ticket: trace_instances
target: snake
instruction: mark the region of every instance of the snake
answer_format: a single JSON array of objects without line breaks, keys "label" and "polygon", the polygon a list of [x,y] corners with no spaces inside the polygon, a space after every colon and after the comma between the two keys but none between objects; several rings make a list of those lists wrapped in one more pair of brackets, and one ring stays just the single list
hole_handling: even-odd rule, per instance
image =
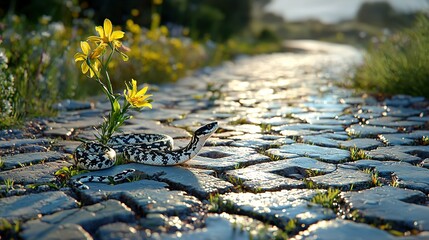
[{"label": "snake", "polygon": [[[204,145],[206,141],[219,127],[217,122],[212,122],[197,129],[193,134],[188,144],[184,147],[173,150],[173,141],[172,137],[162,134],[123,134],[112,136],[106,145],[93,141],[83,142],[74,150],[73,157],[76,165],[79,169],[88,170],[100,170],[109,168],[115,165],[117,155],[122,154],[126,161],[149,165],[162,166],[172,166],[182,164],[190,160],[197,155]],[[134,169],[127,169],[122,172],[112,176],[82,176],[72,180],[72,185],[77,188],[82,189],[86,189],[90,188],[84,182],[116,183],[125,180],[132,175],[135,171]]]}]

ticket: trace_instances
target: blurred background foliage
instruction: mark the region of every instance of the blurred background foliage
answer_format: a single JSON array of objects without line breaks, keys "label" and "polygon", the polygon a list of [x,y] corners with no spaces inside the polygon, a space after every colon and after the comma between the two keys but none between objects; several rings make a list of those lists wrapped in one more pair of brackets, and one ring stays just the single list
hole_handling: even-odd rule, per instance
[{"label": "blurred background foliage", "polygon": [[[366,2],[362,4],[354,18],[332,24],[313,19],[298,21],[289,21],[278,15],[264,10],[271,0],[67,0],[2,0],[0,6],[0,129],[12,125],[27,117],[45,116],[56,113],[52,107],[56,102],[66,98],[86,98],[100,93],[95,82],[79,74],[78,66],[73,62],[73,56],[79,49],[79,42],[95,34],[94,27],[101,24],[105,18],[111,19],[116,28],[126,32],[124,45],[130,58],[128,62],[112,61],[112,77],[114,86],[119,92],[124,86],[124,82],[133,78],[142,83],[156,83],[173,82],[199,68],[216,65],[225,60],[232,59],[240,55],[287,51],[284,41],[290,39],[314,39],[349,44],[370,49],[366,64],[359,69],[362,73],[355,80],[353,86],[378,91],[393,93],[401,92],[402,87],[390,87],[391,81],[400,83],[400,80],[386,80],[389,72],[402,70],[402,76],[414,79],[410,68],[400,67],[407,63],[414,63],[426,57],[424,49],[429,49],[428,39],[423,32],[414,34],[424,28],[413,28],[415,22],[419,13],[399,13],[387,2]],[[412,45],[406,39],[423,42],[409,53]],[[394,70],[385,67],[396,61],[399,67]],[[423,85],[428,81],[423,74],[418,84]],[[375,73],[383,72],[383,78],[373,78]],[[411,29],[412,34],[404,34],[402,29]],[[420,20],[418,24],[428,26],[428,21]],[[422,69],[419,74],[424,72],[427,67],[419,65]],[[380,86],[390,86],[388,90]],[[414,92],[406,92],[410,94],[418,94]],[[422,15],[421,19],[428,19]],[[368,71],[370,65],[373,69]]]},{"label": "blurred background foliage", "polygon": [[7,127],[27,117],[34,117],[55,114],[52,106],[61,99],[72,98],[84,98],[100,93],[97,84],[79,73],[78,67],[73,61],[73,56],[79,49],[79,42],[95,34],[94,27],[101,24],[105,18],[111,19],[118,29],[125,30],[124,49],[131,58],[125,63],[117,59],[111,62],[113,85],[120,92],[124,87],[124,82],[133,78],[142,83],[156,83],[173,82],[186,75],[191,71],[206,66],[212,66],[241,54],[253,54],[265,52],[281,51],[283,46],[278,39],[265,32],[261,34],[249,32],[247,28],[251,21],[252,0],[209,0],[205,1],[191,0],[125,0],[121,1],[107,0],[20,0],[0,1],[0,67],[2,71],[0,78],[1,93],[0,100],[0,128]]}]

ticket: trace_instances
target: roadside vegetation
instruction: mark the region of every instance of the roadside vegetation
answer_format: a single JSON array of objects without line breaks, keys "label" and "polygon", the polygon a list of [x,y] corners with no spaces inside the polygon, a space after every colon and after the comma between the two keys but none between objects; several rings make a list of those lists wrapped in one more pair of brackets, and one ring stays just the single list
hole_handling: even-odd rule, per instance
[{"label": "roadside vegetation", "polygon": [[370,48],[366,56],[364,64],[356,70],[356,75],[353,81],[353,86],[359,89],[369,90],[373,93],[383,93],[387,95],[400,94],[429,97],[429,37],[427,33],[429,32],[429,20],[427,16],[421,15],[414,26],[391,36],[383,42]]},{"label": "roadside vegetation", "polygon": [[[18,1],[10,0],[0,4],[0,129],[17,126],[25,119],[43,116],[52,116],[56,114],[54,104],[64,99],[86,99],[90,96],[102,94],[95,81],[90,81],[76,70],[81,66],[74,62],[73,55],[79,48],[80,37],[92,34],[95,26],[101,25],[105,17],[112,18],[117,25],[113,29],[127,31],[121,51],[129,55],[130,60],[125,65],[119,56],[109,63],[114,70],[111,74],[113,87],[123,86],[125,80],[134,78],[146,83],[166,83],[173,82],[197,69],[207,66],[213,66],[242,54],[255,54],[278,51],[282,48],[279,40],[268,32],[254,33],[245,29],[251,20],[251,0],[241,0],[234,3],[240,9],[232,8],[227,1],[206,1],[198,3],[203,11],[192,9],[188,0],[179,1],[180,9],[173,1],[151,0],[121,3],[114,1],[107,1],[102,4],[109,4],[110,8],[105,8],[97,3],[83,0],[57,1],[53,0],[43,1],[30,1],[24,6]],[[77,89],[80,84],[87,87]]]}]

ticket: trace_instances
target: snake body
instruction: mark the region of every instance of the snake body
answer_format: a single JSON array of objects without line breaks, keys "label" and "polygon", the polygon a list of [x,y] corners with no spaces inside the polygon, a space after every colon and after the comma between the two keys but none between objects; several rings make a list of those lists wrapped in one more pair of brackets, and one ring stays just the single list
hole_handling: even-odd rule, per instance
[{"label": "snake body", "polygon": [[[75,161],[75,165],[82,169],[91,170],[99,170],[112,167],[116,162],[116,157],[117,153],[122,154],[127,161],[150,165],[163,166],[169,166],[181,164],[193,158],[201,149],[204,145],[206,141],[218,128],[217,122],[212,122],[197,129],[192,136],[191,141],[184,147],[173,151],[173,140],[169,135],[155,134],[134,134],[118,135],[111,138],[107,145],[94,142],[87,142],[83,143],[77,147],[73,155]],[[78,178],[73,181],[73,185],[78,188],[85,189],[89,188],[82,182],[103,182],[108,183],[121,181],[133,174],[134,170],[131,168],[113,176],[83,176]]]}]

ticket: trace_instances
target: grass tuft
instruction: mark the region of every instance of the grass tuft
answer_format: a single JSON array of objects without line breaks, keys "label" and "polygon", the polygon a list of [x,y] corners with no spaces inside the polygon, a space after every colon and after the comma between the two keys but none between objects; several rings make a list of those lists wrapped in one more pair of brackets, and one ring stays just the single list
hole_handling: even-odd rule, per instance
[{"label": "grass tuft", "polygon": [[209,197],[209,212],[218,213],[220,213],[224,211],[229,213],[234,211],[234,205],[232,202],[225,200],[221,199],[220,194],[218,193],[214,194],[211,194]]},{"label": "grass tuft", "polygon": [[383,185],[379,178],[379,173],[377,171],[373,171],[371,174],[371,177],[372,185],[376,187],[377,186],[381,186]]},{"label": "grass tuft", "polygon": [[4,184],[6,188],[5,191],[8,192],[14,189],[14,187],[15,181],[12,179],[8,179],[10,178],[4,180]]},{"label": "grass tuft", "polygon": [[367,159],[370,158],[366,155],[365,151],[356,147],[353,147],[349,149],[350,153],[350,159],[353,161],[355,161],[363,159]]},{"label": "grass tuft", "polygon": [[88,170],[83,170],[78,168],[74,165],[70,165],[69,167],[65,166],[55,172],[54,175],[60,183],[61,188],[62,187],[66,186],[71,177],[84,173],[89,172]]},{"label": "grass tuft", "polygon": [[272,125],[270,124],[262,123],[260,124],[261,132],[264,133],[272,133]]},{"label": "grass tuft", "polygon": [[339,189],[335,189],[329,188],[327,191],[316,194],[310,201],[310,202],[321,205],[326,208],[334,209],[336,208],[338,204],[338,200],[340,192],[340,190]]},{"label": "grass tuft", "polygon": [[324,173],[316,169],[306,169],[305,172],[307,177],[313,177],[323,175]]},{"label": "grass tuft", "polygon": [[238,192],[245,192],[245,190],[244,181],[242,179],[231,176],[229,176],[228,179],[228,181],[234,185],[234,189]]},{"label": "grass tuft", "polygon": [[[371,185],[375,187],[377,186],[381,186],[383,185],[381,181],[380,180],[378,171],[374,170],[376,169],[367,168],[362,170],[364,173],[372,175],[371,176]],[[392,184],[396,184],[393,179],[392,181]]]},{"label": "grass tuft", "polygon": [[17,220],[8,220],[4,218],[0,218],[0,234],[1,232],[0,238],[9,239],[20,239],[20,237],[18,235],[21,230],[21,222]]}]

